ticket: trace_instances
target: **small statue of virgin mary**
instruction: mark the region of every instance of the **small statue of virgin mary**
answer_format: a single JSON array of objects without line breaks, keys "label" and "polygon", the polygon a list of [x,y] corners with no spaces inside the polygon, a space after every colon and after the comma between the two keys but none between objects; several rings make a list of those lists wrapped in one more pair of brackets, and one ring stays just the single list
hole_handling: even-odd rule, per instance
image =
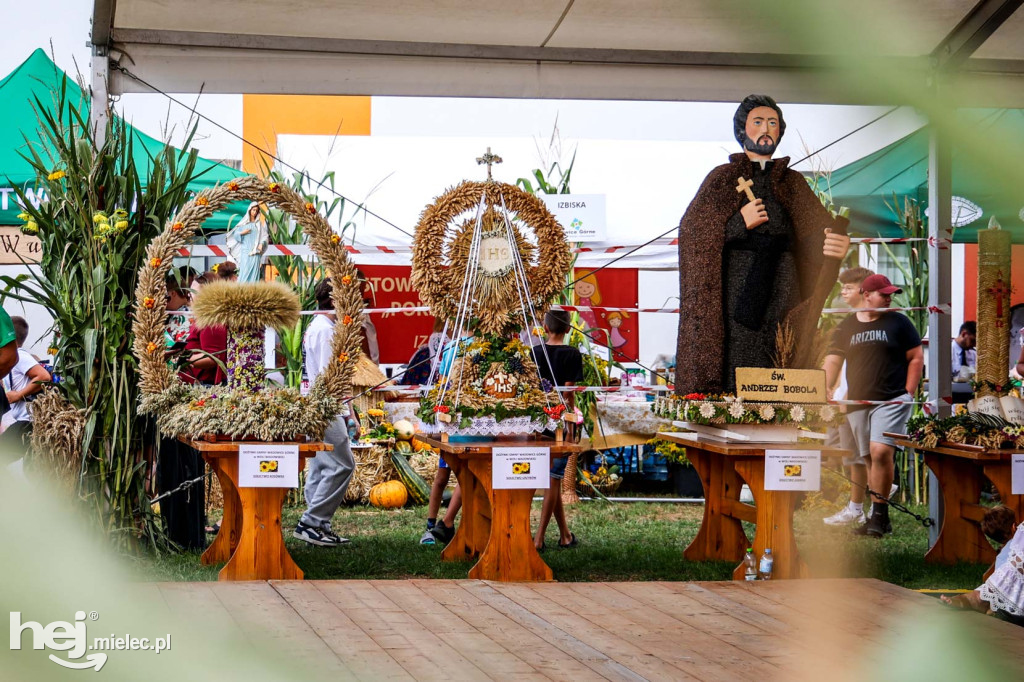
[{"label": "small statue of virgin mary", "polygon": [[252,202],[247,209],[244,218],[226,234],[226,245],[232,261],[238,265],[238,282],[254,282],[259,281],[262,256],[268,241],[268,228],[258,202]]}]

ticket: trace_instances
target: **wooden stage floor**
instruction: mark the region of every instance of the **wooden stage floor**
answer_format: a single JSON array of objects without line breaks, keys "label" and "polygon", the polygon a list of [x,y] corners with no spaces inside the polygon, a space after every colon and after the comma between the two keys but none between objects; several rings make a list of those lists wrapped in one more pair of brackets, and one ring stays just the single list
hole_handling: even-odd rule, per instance
[{"label": "wooden stage floor", "polygon": [[334,581],[219,583],[164,583],[152,586],[170,611],[241,635],[256,649],[268,646],[310,665],[309,678],[384,680],[657,680],[818,679],[869,679],[901,662],[914,671],[914,638],[929,642],[919,653],[935,661],[945,650],[943,637],[983,642],[973,650],[990,653],[1014,669],[1024,671],[1024,629],[983,616],[951,611],[936,599],[875,580],[820,580],[694,583],[652,582],[515,584],[418,579],[399,581]]}]

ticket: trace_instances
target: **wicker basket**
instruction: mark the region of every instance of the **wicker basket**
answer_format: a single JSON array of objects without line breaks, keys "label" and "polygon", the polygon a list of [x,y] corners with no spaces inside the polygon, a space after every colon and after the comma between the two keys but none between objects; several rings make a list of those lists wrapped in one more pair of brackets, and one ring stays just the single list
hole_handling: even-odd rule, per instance
[{"label": "wicker basket", "polygon": [[577,493],[582,496],[593,496],[595,490],[602,495],[607,496],[614,494],[619,488],[624,480],[621,477],[613,481],[597,484],[592,483],[581,476],[577,480]]}]

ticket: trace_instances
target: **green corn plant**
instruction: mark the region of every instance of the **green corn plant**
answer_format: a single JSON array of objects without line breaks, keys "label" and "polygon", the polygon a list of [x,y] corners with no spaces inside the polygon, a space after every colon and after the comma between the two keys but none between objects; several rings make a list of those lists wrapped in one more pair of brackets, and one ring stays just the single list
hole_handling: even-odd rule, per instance
[{"label": "green corn plant", "polygon": [[[36,195],[45,190],[46,198],[36,208],[19,188],[25,223],[22,230],[37,234],[41,242],[41,258],[28,275],[0,277],[5,286],[2,296],[42,304],[52,316],[58,393],[84,417],[81,466],[76,483],[78,500],[121,549],[164,546],[164,535],[149,505],[146,482],[155,438],[147,419],[137,414],[138,387],[131,320],[138,272],[146,257],[146,247],[189,196],[188,184],[195,178],[196,152],[183,153],[169,146],[147,160],[147,170],[136,168],[134,132],[126,123],[114,117],[106,124],[104,140],[98,145],[83,102],[70,99],[67,78],[54,90],[54,109],[35,101],[40,130],[40,144],[27,141],[25,156],[37,173]],[[194,127],[185,142],[186,149],[191,143]]]}]

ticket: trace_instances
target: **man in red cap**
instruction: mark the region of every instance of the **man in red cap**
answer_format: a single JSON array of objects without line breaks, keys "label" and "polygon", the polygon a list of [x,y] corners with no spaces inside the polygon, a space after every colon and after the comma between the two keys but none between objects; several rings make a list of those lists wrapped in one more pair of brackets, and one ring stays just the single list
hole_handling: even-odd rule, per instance
[{"label": "man in red cap", "polygon": [[923,353],[920,336],[908,318],[900,313],[886,310],[891,304],[892,295],[902,291],[883,275],[875,274],[864,279],[860,287],[864,300],[863,309],[846,318],[835,328],[825,362],[826,386],[833,386],[845,358],[847,365],[848,399],[876,402],[880,404],[850,406],[848,417],[858,451],[868,461],[868,484],[872,499],[872,510],[866,524],[857,531],[878,538],[892,531],[886,497],[893,483],[895,444],[884,432],[903,432],[912,411],[912,405],[923,371]]}]

